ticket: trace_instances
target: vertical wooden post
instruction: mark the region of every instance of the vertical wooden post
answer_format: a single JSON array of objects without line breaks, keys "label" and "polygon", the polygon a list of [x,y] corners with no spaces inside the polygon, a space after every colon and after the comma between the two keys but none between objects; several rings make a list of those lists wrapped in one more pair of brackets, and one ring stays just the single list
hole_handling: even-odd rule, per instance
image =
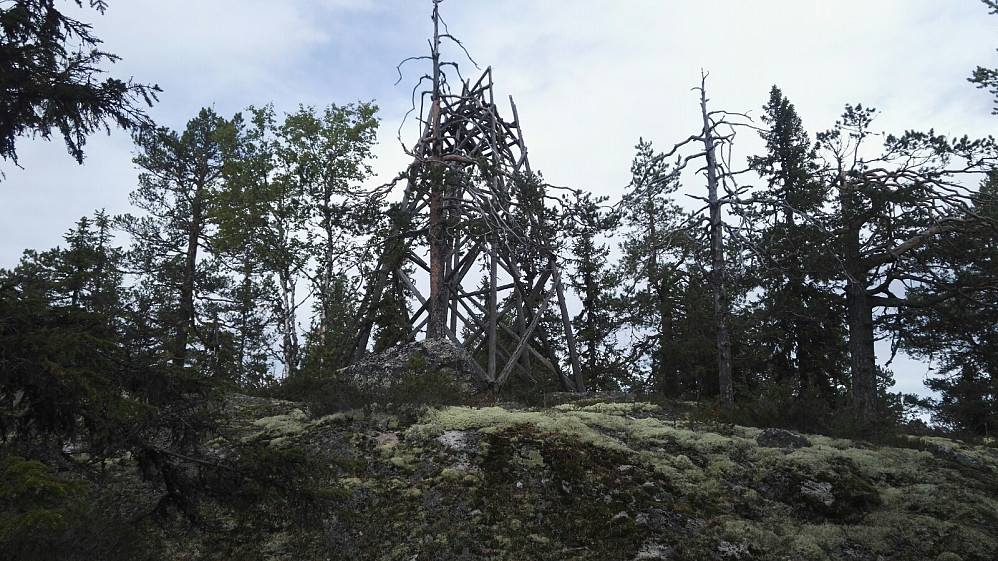
[{"label": "vertical wooden post", "polygon": [[586,390],[584,380],[582,374],[576,343],[562,283],[559,271],[553,257],[550,259],[550,266],[553,273],[553,280],[556,290],[560,309],[562,322],[564,327],[573,377],[574,389],[578,392],[582,392]]},{"label": "vertical wooden post", "polygon": [[496,380],[497,328],[498,317],[497,302],[497,289],[498,261],[494,245],[489,252],[490,266],[490,273],[488,303],[489,314],[488,335],[488,372],[491,379]]}]

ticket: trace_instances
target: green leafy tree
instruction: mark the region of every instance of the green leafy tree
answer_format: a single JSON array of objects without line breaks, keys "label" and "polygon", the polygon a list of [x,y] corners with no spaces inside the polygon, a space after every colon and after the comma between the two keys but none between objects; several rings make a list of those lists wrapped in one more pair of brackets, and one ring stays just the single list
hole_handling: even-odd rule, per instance
[{"label": "green leafy tree", "polygon": [[[512,279],[514,283],[520,283],[520,293],[525,295],[522,302],[516,302],[513,308],[521,311],[515,314],[516,332],[526,332],[527,319],[540,314],[540,318],[529,342],[546,357],[555,357],[550,363],[531,357],[532,353],[525,352],[520,356],[525,372],[531,372],[535,380],[527,380],[536,390],[551,391],[557,388],[567,391],[582,389],[574,387],[581,382],[568,379],[560,369],[562,361],[558,357],[568,357],[568,350],[561,318],[552,304],[544,305],[542,295],[532,290],[545,270],[549,270],[562,239],[558,226],[562,221],[562,210],[548,203],[550,195],[541,173],[527,173],[515,178],[510,190],[514,201],[511,215],[515,230],[510,241],[510,256],[506,257],[519,268],[520,277]],[[503,307],[506,303],[499,303],[499,309]],[[517,298],[513,293],[510,298]]]},{"label": "green leafy tree", "polygon": [[[714,323],[717,358],[718,387],[721,400],[727,405],[734,403],[734,379],[731,324],[732,304],[737,295],[732,293],[736,282],[729,262],[733,261],[728,252],[739,247],[730,243],[732,228],[725,221],[725,211],[742,191],[737,185],[727,162],[736,128],[744,125],[745,116],[725,110],[709,110],[706,89],[707,73],[702,73],[700,86],[693,88],[700,93],[700,112],[702,127],[697,133],[678,143],[669,151],[652,159],[660,165],[667,158],[683,149],[693,148],[693,154],[678,158],[675,173],[682,171],[691,161],[703,161],[698,171],[703,173],[706,180],[706,196],[692,196],[706,205],[689,217],[706,225],[706,243],[700,245],[708,250],[706,261],[701,258],[696,264],[709,264],[709,278],[713,294]],[[701,236],[693,235],[693,228],[683,228],[684,234],[691,241],[700,242]]]},{"label": "green leafy tree", "polygon": [[267,137],[272,115],[269,106],[261,110],[250,107],[247,111],[248,119],[241,113],[234,116],[231,140],[222,144],[222,182],[215,196],[216,203],[210,207],[211,221],[217,228],[212,237],[212,249],[219,259],[220,268],[229,280],[217,304],[220,321],[226,333],[219,333],[228,345],[219,346],[219,352],[228,352],[232,359],[228,376],[241,387],[255,388],[267,385],[274,378],[272,368],[274,341],[278,320],[274,305],[279,294],[274,272],[265,256],[269,237],[260,234],[268,231],[268,187],[275,163],[273,140]]},{"label": "green leafy tree", "polygon": [[[372,174],[368,165],[377,124],[374,104],[343,105],[331,105],[322,112],[308,106],[286,116],[280,125],[272,107],[248,108],[248,121],[237,115],[232,155],[225,169],[225,184],[219,196],[226,203],[215,207],[220,242],[234,258],[237,254],[244,270],[252,267],[278,341],[277,360],[283,364],[285,377],[297,374],[303,362],[299,310],[311,300],[315,314],[307,345],[312,349],[308,364],[319,369],[338,366],[324,363],[330,356],[343,361],[350,351],[330,348],[330,343],[345,344],[339,332],[350,329],[353,321],[343,322],[343,311],[356,305],[352,300],[356,275],[363,267],[365,241],[376,229],[381,202],[359,184]],[[305,295],[300,294],[302,286],[310,289]]]},{"label": "green leafy tree", "polygon": [[351,278],[341,272],[331,279],[326,288],[327,292],[324,296],[324,308],[315,316],[310,330],[306,335],[306,342],[303,354],[303,371],[312,374],[327,374],[352,363],[352,351],[356,336],[354,322],[359,304],[357,296],[359,292],[356,278]]},{"label": "green leafy tree", "polygon": [[331,104],[321,114],[313,107],[301,107],[297,112],[287,115],[278,132],[280,142],[277,155],[285,174],[285,180],[294,183],[304,196],[306,242],[314,264],[309,274],[314,297],[313,345],[323,350],[312,356],[316,369],[345,366],[351,350],[348,337],[344,331],[350,324],[347,318],[356,304],[350,297],[358,291],[347,275],[357,272],[364,255],[364,239],[374,231],[382,208],[376,197],[363,188],[362,183],[372,175],[369,162],[377,131],[376,106],[372,103],[340,105]]},{"label": "green leafy tree", "polygon": [[[98,49],[101,41],[92,35],[90,25],[66,16],[56,5],[56,0],[4,0],[0,6],[0,88],[4,93],[0,101],[0,156],[17,164],[16,139],[30,134],[49,140],[55,130],[62,136],[69,152],[79,163],[83,162],[86,137],[102,128],[110,132],[111,124],[127,130],[147,125],[150,121],[141,108],[142,103],[151,107],[159,88],[113,78],[100,79],[102,64],[116,62],[119,56]],[[103,0],[88,0],[88,6],[103,14],[108,4]],[[77,6],[83,7],[83,0],[74,0]]]}]

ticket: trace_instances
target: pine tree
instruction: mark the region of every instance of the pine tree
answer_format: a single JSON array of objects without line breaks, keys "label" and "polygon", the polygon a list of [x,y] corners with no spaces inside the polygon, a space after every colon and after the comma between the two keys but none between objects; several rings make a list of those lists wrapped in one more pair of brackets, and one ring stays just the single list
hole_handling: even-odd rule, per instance
[{"label": "pine tree", "polygon": [[622,310],[626,322],[634,331],[635,340],[632,362],[648,362],[651,385],[671,397],[679,394],[679,364],[674,360],[675,354],[666,350],[676,341],[675,320],[678,298],[677,286],[684,274],[684,261],[690,246],[686,226],[686,216],[670,197],[680,188],[678,169],[671,167],[661,154],[656,154],[651,143],[641,139],[636,147],[637,153],[631,167],[632,181],[620,204],[621,221],[624,229],[621,266],[625,291],[628,295]]},{"label": "pine tree", "polygon": [[210,220],[215,197],[220,188],[223,167],[222,144],[231,132],[231,124],[208,109],[202,109],[182,133],[163,128],[146,130],[135,136],[138,153],[133,161],[143,170],[139,177],[139,187],[131,196],[131,202],[145,213],[141,216],[125,215],[118,222],[133,238],[131,260],[135,269],[143,276],[144,287],[155,291],[162,300],[157,315],[163,329],[169,333],[169,353],[174,367],[191,366],[190,348],[196,343],[201,322],[198,306],[202,299],[218,292],[225,279],[218,274],[209,243],[215,229]]},{"label": "pine tree", "polygon": [[[973,174],[983,174],[993,165],[995,149],[992,140],[974,141],[965,138],[953,140],[936,134],[910,131],[900,137],[886,136],[882,151],[868,156],[867,145],[873,134],[869,129],[876,111],[848,105],[841,119],[832,130],[817,136],[828,165],[828,182],[832,186],[835,205],[830,215],[816,218],[831,238],[830,247],[839,267],[838,273],[845,297],[850,360],[850,385],[852,404],[860,429],[871,428],[881,407],[881,372],[876,364],[875,345],[878,330],[891,327],[884,314],[915,305],[925,305],[909,299],[907,293],[925,286],[939,286],[940,266],[921,251],[943,236],[960,231],[981,219],[969,211],[975,194],[965,186],[963,178]],[[960,288],[952,286],[938,295],[939,300],[955,296]]]}]

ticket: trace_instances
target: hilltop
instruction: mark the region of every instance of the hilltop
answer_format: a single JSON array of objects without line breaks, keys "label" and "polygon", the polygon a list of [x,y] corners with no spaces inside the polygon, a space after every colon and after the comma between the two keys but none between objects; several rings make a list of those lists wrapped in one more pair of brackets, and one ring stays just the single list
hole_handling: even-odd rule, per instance
[{"label": "hilltop", "polygon": [[113,496],[118,512],[129,512],[132,556],[161,559],[219,560],[348,559],[392,560],[437,559],[762,560],[766,559],[853,560],[933,559],[951,561],[991,560],[998,543],[998,450],[934,438],[900,438],[896,447],[696,420],[660,404],[627,400],[585,399],[541,408],[498,404],[393,410],[377,406],[313,417],[302,403],[229,394],[224,402],[222,430],[201,444],[198,458],[176,457],[173,489],[138,478],[142,460],[127,455],[106,463],[94,479],[93,500],[106,503]]}]

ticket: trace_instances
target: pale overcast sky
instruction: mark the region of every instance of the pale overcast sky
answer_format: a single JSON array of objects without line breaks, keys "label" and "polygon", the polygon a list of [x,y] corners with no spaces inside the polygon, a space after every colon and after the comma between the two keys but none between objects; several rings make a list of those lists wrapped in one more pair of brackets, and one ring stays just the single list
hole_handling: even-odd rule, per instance
[{"label": "pale overcast sky", "polygon": [[[443,0],[442,17],[482,68],[492,65],[499,99],[514,96],[532,164],[548,181],[618,197],[627,184],[634,145],[641,136],[663,149],[699,130],[696,92],[702,68],[711,74],[707,83],[712,108],[759,115],[775,83],[794,104],[811,134],[830,128],[846,103],[878,107],[877,127],[889,132],[934,128],[937,132],[983,136],[994,130],[990,96],[965,81],[975,65],[998,66],[998,19],[976,0]],[[84,9],[79,18],[91,22],[106,49],[123,57],[109,74],[161,85],[164,91],[150,114],[159,124],[180,130],[204,105],[227,117],[249,106],[273,102],[279,113],[310,105],[376,100],[382,121],[376,169],[386,181],[407,164],[395,134],[410,103],[410,91],[425,68],[411,63],[398,86],[396,67],[405,57],[427,54],[432,0],[112,0],[105,16]],[[60,142],[20,141],[18,149],[22,170],[0,161],[7,178],[0,183],[0,267],[14,267],[25,247],[43,250],[62,243],[62,235],[78,218],[104,207],[111,215],[130,211],[127,195],[137,186],[130,137],[121,131],[90,138],[85,166],[77,166]],[[924,366],[897,366],[900,391],[920,391]],[[744,132],[735,144],[735,156],[757,154],[760,144],[754,134]],[[695,176],[683,180],[692,192],[702,188]],[[461,67],[466,77],[478,76],[470,63]],[[458,59],[461,53],[451,47],[445,54]]]}]

